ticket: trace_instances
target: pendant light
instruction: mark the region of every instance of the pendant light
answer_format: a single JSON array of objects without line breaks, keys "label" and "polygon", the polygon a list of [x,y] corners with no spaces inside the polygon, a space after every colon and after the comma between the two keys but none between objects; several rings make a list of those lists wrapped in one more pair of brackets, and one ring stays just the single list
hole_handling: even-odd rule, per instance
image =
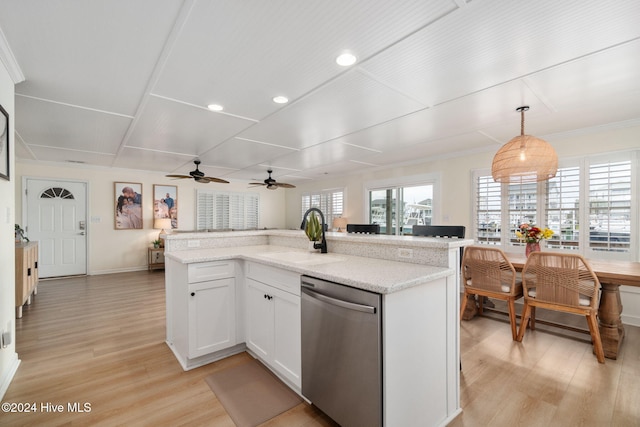
[{"label": "pendant light", "polygon": [[498,150],[493,160],[492,167],[492,175],[495,182],[516,183],[529,183],[547,180],[556,176],[558,162],[556,153],[553,147],[545,141],[531,135],[524,135],[524,112],[530,109],[527,105],[516,109],[521,115],[521,134],[513,138]]}]

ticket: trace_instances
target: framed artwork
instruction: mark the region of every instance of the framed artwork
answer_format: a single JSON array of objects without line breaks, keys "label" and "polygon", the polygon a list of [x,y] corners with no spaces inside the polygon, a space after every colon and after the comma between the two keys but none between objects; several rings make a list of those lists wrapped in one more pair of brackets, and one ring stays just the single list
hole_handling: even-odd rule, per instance
[{"label": "framed artwork", "polygon": [[171,218],[171,228],[175,230],[178,226],[178,209],[177,186],[165,185],[153,185],[154,196],[154,219]]},{"label": "framed artwork", "polygon": [[142,183],[137,183],[114,182],[115,206],[114,224],[116,230],[129,229],[143,229],[142,200]]},{"label": "framed artwork", "polygon": [[10,180],[9,165],[9,116],[5,109],[0,105],[0,112],[2,113],[0,116],[0,177],[6,180]]}]

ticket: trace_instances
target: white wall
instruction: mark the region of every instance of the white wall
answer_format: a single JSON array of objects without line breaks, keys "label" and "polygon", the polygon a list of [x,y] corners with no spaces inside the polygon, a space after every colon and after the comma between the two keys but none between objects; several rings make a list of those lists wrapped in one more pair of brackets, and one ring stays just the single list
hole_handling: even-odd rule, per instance
[{"label": "white wall", "polygon": [[[248,188],[247,183],[213,184],[200,184],[190,180],[173,180],[166,178],[164,173],[148,172],[132,170],[90,167],[79,165],[62,166],[40,162],[20,161],[16,163],[17,177],[15,182],[17,222],[22,224],[26,222],[22,211],[23,177],[79,180],[88,182],[89,195],[87,220],[88,250],[88,274],[98,274],[147,269],[147,248],[158,235],[160,230],[153,229],[153,184],[178,186],[178,230],[195,230],[195,190],[203,188],[223,191],[256,192],[260,194],[260,228],[284,228],[284,191],[268,191],[262,187]],[[114,181],[141,183],[143,198],[143,230],[116,230],[114,226],[115,194],[114,195]]]},{"label": "white wall", "polygon": [[11,337],[11,344],[4,348],[0,348],[0,400],[1,400],[18,365],[18,357],[15,350],[15,260],[14,233],[14,187],[12,181],[16,180],[14,168],[14,84],[4,66],[0,61],[0,103],[10,116],[9,128],[10,150],[10,182],[0,178],[0,332],[9,332]]}]

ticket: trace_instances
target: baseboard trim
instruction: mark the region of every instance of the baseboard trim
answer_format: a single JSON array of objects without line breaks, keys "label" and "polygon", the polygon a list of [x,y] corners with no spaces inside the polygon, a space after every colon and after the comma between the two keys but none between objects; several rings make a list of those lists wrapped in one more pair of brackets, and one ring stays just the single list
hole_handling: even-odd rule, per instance
[{"label": "baseboard trim", "polygon": [[0,401],[4,400],[4,396],[16,373],[21,362],[21,361],[18,357],[17,353],[14,352],[9,368],[3,375],[0,384]]}]

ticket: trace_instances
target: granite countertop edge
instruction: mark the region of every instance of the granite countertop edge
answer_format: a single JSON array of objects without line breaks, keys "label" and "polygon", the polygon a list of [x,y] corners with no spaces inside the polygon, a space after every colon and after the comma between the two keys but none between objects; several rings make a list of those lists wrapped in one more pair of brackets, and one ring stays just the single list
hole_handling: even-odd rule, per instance
[{"label": "granite countertop edge", "polygon": [[[258,245],[221,248],[199,249],[184,250],[165,253],[165,257],[183,264],[238,259],[255,262],[334,282],[349,286],[382,294],[388,294],[423,284],[455,274],[454,270],[447,268],[423,265],[340,254],[326,254],[315,253],[309,256],[316,257],[330,256],[340,260],[323,263],[301,265],[286,258],[295,255],[309,254],[306,250],[274,245]],[[273,258],[273,254],[282,253],[282,257]]]}]

